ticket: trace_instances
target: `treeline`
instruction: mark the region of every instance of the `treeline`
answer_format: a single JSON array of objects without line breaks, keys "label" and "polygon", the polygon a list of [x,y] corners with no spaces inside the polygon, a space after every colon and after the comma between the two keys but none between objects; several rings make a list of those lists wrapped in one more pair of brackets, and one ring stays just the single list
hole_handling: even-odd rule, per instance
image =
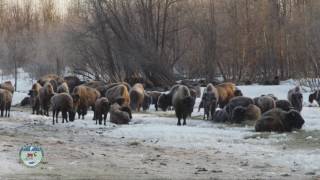
[{"label": "treeline", "polygon": [[320,1],[316,0],[166,0],[74,0],[69,2],[65,14],[60,13],[54,0],[39,1],[36,7],[28,0],[22,5],[9,5],[2,0],[0,8],[1,34],[1,53],[2,69],[9,69],[14,71],[18,67],[23,67],[37,77],[45,73],[52,72],[63,74],[66,70],[87,78],[103,80],[109,82],[125,81],[134,82],[143,81],[151,86],[168,85],[180,78],[204,78],[212,83],[218,77],[223,77],[224,81],[243,82],[264,82],[277,76],[281,79],[308,77],[319,77],[319,61]]}]

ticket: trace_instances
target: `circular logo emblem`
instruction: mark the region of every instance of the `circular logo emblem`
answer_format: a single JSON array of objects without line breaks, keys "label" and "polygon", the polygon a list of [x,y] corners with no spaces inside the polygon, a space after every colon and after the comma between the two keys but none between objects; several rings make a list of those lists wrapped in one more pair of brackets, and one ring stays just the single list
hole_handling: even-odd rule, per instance
[{"label": "circular logo emblem", "polygon": [[26,145],[22,147],[19,154],[20,158],[25,165],[29,167],[34,167],[38,165],[42,160],[44,156],[44,154],[42,148],[40,146],[32,145]]}]

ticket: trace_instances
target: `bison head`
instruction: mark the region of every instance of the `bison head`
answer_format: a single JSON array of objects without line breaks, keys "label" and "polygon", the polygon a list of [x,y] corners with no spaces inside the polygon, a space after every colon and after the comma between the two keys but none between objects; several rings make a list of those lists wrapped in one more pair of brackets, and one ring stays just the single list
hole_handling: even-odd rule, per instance
[{"label": "bison head", "polygon": [[305,121],[304,120],[300,114],[300,113],[295,110],[290,110],[286,116],[285,121],[286,122],[283,122],[286,129],[290,131],[294,128],[297,129],[301,129]]},{"label": "bison head", "polygon": [[234,108],[232,112],[231,118],[231,122],[238,123],[240,123],[245,120],[245,116],[247,108],[241,106],[237,106],[239,107]]},{"label": "bison head", "polygon": [[168,94],[164,94],[160,95],[160,96],[158,100],[158,107],[159,107],[164,111],[165,111],[169,108],[168,107],[172,105],[171,98],[172,97]]}]

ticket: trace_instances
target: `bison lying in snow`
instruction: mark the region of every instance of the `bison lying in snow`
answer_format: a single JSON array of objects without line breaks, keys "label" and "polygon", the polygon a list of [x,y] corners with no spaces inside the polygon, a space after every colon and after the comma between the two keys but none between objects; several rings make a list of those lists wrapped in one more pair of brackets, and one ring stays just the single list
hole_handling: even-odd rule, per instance
[{"label": "bison lying in snow", "polygon": [[[12,100],[12,93],[9,91],[4,89],[0,89],[0,103],[1,117],[5,116],[6,117],[10,117],[10,112]],[[5,114],[4,116],[4,112],[5,110]]]},{"label": "bison lying in snow", "polygon": [[276,103],[276,108],[277,108],[281,109],[285,111],[288,111],[294,108],[292,107],[291,103],[287,100],[278,100],[274,103]]},{"label": "bison lying in snow", "polygon": [[226,109],[220,109],[216,111],[215,112],[212,119],[215,123],[216,122],[223,123],[229,121],[230,116],[229,115],[225,110]]},{"label": "bison lying in snow", "polygon": [[30,90],[28,95],[30,96],[30,103],[32,107],[32,114],[40,114],[40,90],[42,87],[39,83],[35,83],[35,85],[34,83],[31,90]]},{"label": "bison lying in snow", "polygon": [[129,93],[130,97],[130,106],[132,110],[140,112],[140,110],[142,106],[144,99],[144,88],[142,84],[138,83],[134,85],[131,89]]},{"label": "bison lying in snow", "polygon": [[[80,119],[81,115],[83,120],[84,118],[84,117],[87,113],[89,107],[91,107],[94,112],[95,104],[96,100],[100,97],[100,92],[95,89],[82,85],[79,86],[75,87],[72,93],[72,97],[76,100],[79,100],[79,105],[77,110],[78,112],[78,118]],[[95,117],[94,118],[95,120]]]},{"label": "bison lying in snow", "polygon": [[303,105],[303,96],[299,86],[298,86],[293,89],[289,90],[288,95],[288,101],[290,102],[294,109],[300,112],[301,112]]},{"label": "bison lying in snow", "polygon": [[213,116],[217,107],[217,104],[219,99],[219,95],[217,90],[211,83],[209,84],[208,84],[202,96],[202,98],[199,107],[199,112],[201,107],[205,108],[204,109],[204,113],[203,120],[204,118],[205,120],[206,116],[208,121],[210,114],[213,121]]},{"label": "bison lying in snow", "polygon": [[53,95],[54,95],[54,91],[52,86],[51,83],[47,82],[44,86],[40,88],[39,101],[40,99],[41,114],[44,115],[49,116],[49,112],[50,100]]},{"label": "bison lying in snow", "polygon": [[96,119],[96,123],[97,125],[99,120],[99,125],[103,124],[102,123],[102,120],[104,120],[104,125],[106,125],[106,121],[108,113],[110,110],[110,105],[111,107],[109,100],[107,98],[103,97],[101,98],[99,98],[95,103],[95,115],[94,115]]},{"label": "bison lying in snow", "polygon": [[248,107],[250,104],[254,104],[254,102],[251,98],[247,97],[246,97],[238,96],[240,97],[235,97],[231,99],[229,103],[226,105],[225,109],[226,111],[229,115],[231,117],[233,111],[236,107],[240,106],[244,107]]},{"label": "bison lying in snow", "polygon": [[112,104],[110,110],[110,122],[117,124],[128,124],[132,118],[131,110],[128,106],[124,104],[125,100],[126,99],[120,98],[116,100],[116,103]]},{"label": "bison lying in snow", "polygon": [[301,129],[305,121],[304,120],[298,111],[294,110],[291,110],[287,112],[277,108],[275,108],[263,114],[261,118],[257,122],[256,120],[255,130],[258,132],[268,131],[285,132],[290,132],[294,129]]},{"label": "bison lying in snow", "polygon": [[272,97],[268,96],[264,96],[266,95],[254,98],[254,104],[260,108],[262,113],[266,112],[276,107],[275,101]]},{"label": "bison lying in snow", "polygon": [[64,121],[68,122],[68,114],[69,116],[69,121],[74,121],[75,117],[75,111],[78,105],[78,101],[73,99],[68,93],[61,93],[59,94],[55,94],[51,99],[51,104],[53,115],[52,113],[53,119],[53,125],[56,123],[58,123],[58,117],[60,110],[62,113],[62,123],[64,123]]},{"label": "bison lying in snow", "polygon": [[176,91],[175,92],[172,97],[172,104],[175,110],[176,118],[177,116],[178,120],[177,125],[180,126],[181,124],[181,119],[183,119],[183,125],[186,125],[186,119],[189,115],[190,116],[193,111],[195,100],[191,95],[189,90],[186,86],[182,85],[181,85],[179,86],[178,86]]},{"label": "bison lying in snow", "polygon": [[260,108],[255,105],[251,104],[247,106],[248,107],[239,106],[233,109],[233,110],[230,121],[234,123],[240,123],[244,121],[255,121],[261,118],[261,112]]},{"label": "bison lying in snow", "polygon": [[0,89],[4,89],[9,91],[13,94],[15,89],[14,88],[14,87],[11,82],[12,81],[7,81],[5,82],[0,84]]}]

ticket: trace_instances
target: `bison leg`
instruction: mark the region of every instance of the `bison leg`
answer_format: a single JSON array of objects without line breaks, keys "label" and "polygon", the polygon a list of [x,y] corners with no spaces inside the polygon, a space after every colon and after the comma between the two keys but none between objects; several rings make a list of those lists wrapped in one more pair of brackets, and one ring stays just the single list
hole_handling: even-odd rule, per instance
[{"label": "bison leg", "polygon": [[107,114],[109,113],[105,113],[104,116],[104,125],[106,125]]},{"label": "bison leg", "polygon": [[4,115],[4,108],[1,108],[1,117],[5,116]]},{"label": "bison leg", "polygon": [[55,124],[55,115],[56,111],[54,109],[53,111],[53,121],[52,122],[54,126]]},{"label": "bison leg", "polygon": [[58,119],[59,111],[58,109],[56,112],[56,123],[58,123]]},{"label": "bison leg", "polygon": [[183,115],[183,125],[186,125],[186,121],[187,115]]},{"label": "bison leg", "polygon": [[181,126],[181,118],[178,118],[178,120],[177,125],[180,126]]}]

